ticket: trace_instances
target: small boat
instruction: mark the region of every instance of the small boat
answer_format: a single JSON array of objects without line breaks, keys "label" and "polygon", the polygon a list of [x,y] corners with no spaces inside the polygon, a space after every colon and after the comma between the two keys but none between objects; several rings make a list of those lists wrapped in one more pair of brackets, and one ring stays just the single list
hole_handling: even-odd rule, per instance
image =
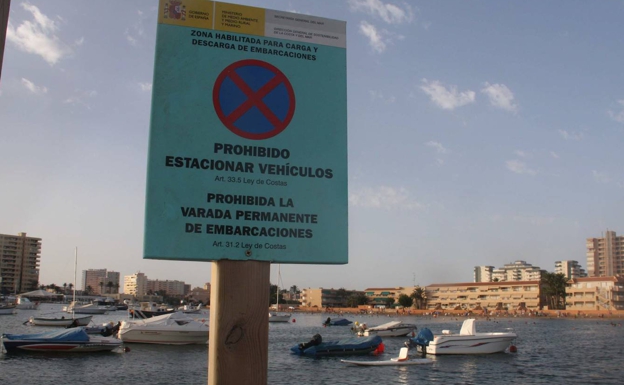
[{"label": "small boat", "polygon": [[301,343],[291,348],[292,353],[303,356],[315,357],[336,356],[356,355],[377,354],[382,353],[384,349],[382,338],[378,336],[373,336],[361,338],[355,337],[338,341],[322,342],[322,337],[317,333],[310,342],[305,343]]},{"label": "small boat", "polygon": [[146,319],[151,317],[163,315],[172,313],[176,312],[176,309],[170,308],[163,305],[159,305],[153,302],[141,302],[139,308],[134,308],[128,310],[130,318]]},{"label": "small boat", "polygon": [[31,325],[38,326],[51,326],[68,327],[72,325],[79,326],[87,326],[91,322],[92,316],[87,316],[83,317],[70,318],[60,317],[53,318],[39,317],[31,317],[27,323]]},{"label": "small boat", "polygon": [[16,308],[22,310],[37,310],[39,307],[39,302],[31,302],[28,298],[24,297],[18,295],[16,299]]},{"label": "small boat", "polygon": [[8,305],[0,304],[0,315],[12,315],[17,313],[15,305]]},{"label": "small boat", "polygon": [[41,352],[89,352],[110,351],[122,346],[122,341],[109,337],[102,337],[90,335],[82,328],[74,328],[65,330],[31,334],[2,334],[2,343],[5,349],[9,353],[13,353],[22,351]]},{"label": "small boat", "polygon": [[195,306],[191,304],[187,304],[182,306],[178,308],[178,311],[181,311],[186,314],[196,314],[200,313],[202,308],[202,304],[201,303]]},{"label": "small boat", "polygon": [[[518,336],[513,332],[495,332],[477,333],[475,326],[475,319],[467,319],[463,323],[459,334],[454,334],[447,330],[443,330],[441,334],[434,337],[432,333],[427,328],[423,328],[417,337],[410,339],[410,342],[415,343],[425,348],[427,354],[442,355],[469,354],[489,354],[503,352],[510,346],[512,342]],[[429,337],[423,338],[423,333],[429,332]]]},{"label": "small boat", "polygon": [[356,324],[353,329],[359,336],[363,336],[378,335],[382,337],[402,337],[414,332],[418,328],[413,324],[403,324],[402,321],[393,321],[378,326],[369,328],[365,323],[360,324]]},{"label": "small boat", "polygon": [[361,366],[399,366],[412,365],[429,364],[433,363],[433,360],[426,358],[422,358],[410,359],[408,355],[408,348],[403,346],[400,350],[399,357],[389,359],[391,360],[376,361],[368,360],[370,361],[352,360],[341,360],[341,362],[354,365]]},{"label": "small boat", "polygon": [[157,344],[177,345],[198,344],[204,344],[208,343],[209,333],[209,328],[208,324],[194,320],[182,312],[176,312],[152,317],[146,319],[126,321],[122,321],[119,329],[118,336],[123,342]]},{"label": "small boat", "polygon": [[289,322],[291,317],[291,314],[278,313],[274,312],[269,312],[269,322]]},{"label": "small boat", "polygon": [[107,314],[108,310],[106,307],[101,307],[93,303],[81,305],[76,302],[72,302],[65,310],[67,313],[82,314]]},{"label": "small boat", "polygon": [[328,317],[326,321],[323,324],[323,326],[346,326],[352,323],[353,322],[344,318],[334,318]]}]

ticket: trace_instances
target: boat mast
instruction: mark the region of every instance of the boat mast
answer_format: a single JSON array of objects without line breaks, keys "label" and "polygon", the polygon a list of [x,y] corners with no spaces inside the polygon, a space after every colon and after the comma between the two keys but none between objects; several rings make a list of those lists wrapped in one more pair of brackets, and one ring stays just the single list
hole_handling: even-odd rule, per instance
[{"label": "boat mast", "polygon": [[75,261],[74,276],[73,301],[71,307],[72,305],[72,318],[74,318],[74,308],[76,304],[76,293],[77,273],[77,246],[75,249]]}]

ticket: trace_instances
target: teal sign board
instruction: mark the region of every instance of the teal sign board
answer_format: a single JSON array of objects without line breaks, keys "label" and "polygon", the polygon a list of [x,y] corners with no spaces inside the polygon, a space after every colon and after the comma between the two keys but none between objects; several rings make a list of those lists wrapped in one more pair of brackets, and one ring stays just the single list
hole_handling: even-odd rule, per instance
[{"label": "teal sign board", "polygon": [[250,260],[286,263],[342,264],[348,263],[348,224],[346,82],[346,26],[344,22],[310,16],[202,0],[172,1],[161,0],[157,38],[149,146],[146,204],[144,258],[152,259],[203,261],[230,260]]}]

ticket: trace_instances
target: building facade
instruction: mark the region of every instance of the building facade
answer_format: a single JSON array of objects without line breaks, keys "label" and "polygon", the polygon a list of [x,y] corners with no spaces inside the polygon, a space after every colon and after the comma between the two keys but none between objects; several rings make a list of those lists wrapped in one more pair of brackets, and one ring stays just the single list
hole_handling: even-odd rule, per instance
[{"label": "building facade", "polygon": [[566,310],[571,311],[608,310],[624,310],[624,278],[617,276],[611,277],[595,277],[575,278],[570,280],[566,289]]},{"label": "building facade", "polygon": [[624,275],[624,236],[617,236],[614,231],[607,231],[602,238],[588,238],[586,241],[587,253],[586,251],[587,261],[588,277],[607,277],[619,275]]},{"label": "building facade", "polygon": [[539,281],[541,278],[541,270],[539,267],[528,264],[526,261],[518,260],[510,264],[506,264],[501,268],[494,269],[492,275],[492,281],[531,281],[535,280]]},{"label": "building facade", "polygon": [[315,307],[319,308],[334,307],[346,307],[348,298],[353,295],[360,295],[365,293],[361,291],[341,289],[329,289],[319,288],[311,289],[302,289],[301,300],[301,305],[307,307]]},{"label": "building facade", "polygon": [[184,288],[188,287],[183,281],[179,281],[175,280],[172,281],[168,280],[151,280],[147,279],[147,292],[150,293],[166,294],[168,296],[179,297],[183,297],[187,293]]},{"label": "building facade", "polygon": [[27,237],[27,233],[19,233],[16,235],[8,235],[0,234],[0,292],[3,294],[17,294],[37,289],[39,283],[39,268],[41,248],[41,238]]},{"label": "building facade", "polygon": [[90,269],[82,271],[82,290],[86,292],[88,291],[92,294],[99,295],[115,294],[119,293],[120,283],[120,272],[107,271],[106,269]]},{"label": "building facade", "polygon": [[124,276],[124,293],[136,297],[144,297],[147,293],[147,284],[148,280],[145,274],[139,272],[132,275]]},{"label": "building facade", "polygon": [[540,281],[502,281],[498,282],[435,284],[426,286],[427,304],[427,310],[469,310],[480,311],[484,309],[500,311],[533,310],[540,310],[541,303],[540,298],[541,294]]},{"label": "building facade", "polygon": [[494,267],[492,266],[476,266],[474,269],[474,282],[492,282],[493,277],[493,273]]},{"label": "building facade", "polygon": [[408,296],[412,294],[416,287],[396,287],[392,288],[368,288],[364,290],[364,292],[369,301],[369,305],[377,307],[386,306],[387,303],[398,304],[398,300],[401,295],[404,294]]},{"label": "building facade", "polygon": [[577,261],[573,260],[566,260],[562,261],[555,261],[555,274],[562,274],[568,279],[587,277],[587,273],[585,271]]}]

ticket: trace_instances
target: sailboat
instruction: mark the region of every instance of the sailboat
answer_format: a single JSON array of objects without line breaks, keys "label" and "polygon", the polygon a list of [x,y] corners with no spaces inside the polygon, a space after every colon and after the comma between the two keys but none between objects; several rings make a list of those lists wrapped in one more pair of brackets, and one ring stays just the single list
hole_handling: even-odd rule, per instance
[{"label": "sailboat", "polygon": [[[72,326],[87,326],[91,321],[92,315],[76,318],[72,312],[72,318],[59,317],[61,318],[31,317],[27,322],[32,325],[39,326],[61,326],[65,327]],[[75,252],[74,286],[73,299],[72,305],[76,300],[76,291],[77,269],[77,246]]]},{"label": "sailboat", "polygon": [[[269,312],[269,322],[289,322],[291,314],[282,313],[274,312]],[[278,265],[278,280],[276,300],[275,310],[279,311],[279,297],[281,285],[283,284],[281,281],[281,265]]]}]

